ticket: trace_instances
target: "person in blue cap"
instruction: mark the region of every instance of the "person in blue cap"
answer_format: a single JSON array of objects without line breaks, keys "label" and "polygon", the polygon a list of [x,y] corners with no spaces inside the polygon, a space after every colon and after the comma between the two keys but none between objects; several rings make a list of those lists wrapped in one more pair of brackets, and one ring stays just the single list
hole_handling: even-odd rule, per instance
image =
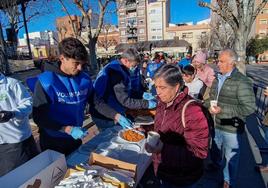
[{"label": "person in blue cap", "polygon": [[88,54],[86,49],[82,43],[77,39],[69,37],[64,39],[59,43],[60,61],[55,63],[47,63],[44,72],[38,76],[34,91],[33,112],[33,117],[34,121],[39,127],[41,150],[51,149],[68,155],[79,147],[82,143],[82,139],[88,132],[82,128],[84,118],[84,112],[86,104],[88,103],[93,106],[104,115],[123,125],[129,122],[125,118],[96,97],[94,91],[92,82],[89,76],[83,69],[88,60]]},{"label": "person in blue cap", "polygon": [[178,63],[178,65],[181,69],[185,67],[186,66],[190,65],[191,63],[192,58],[191,60],[191,54],[188,53],[185,58],[181,59]]},{"label": "person in blue cap", "polygon": [[[133,80],[131,76],[136,71],[138,63],[140,61],[138,53],[134,48],[130,48],[125,50],[119,60],[115,60],[111,62],[102,69],[99,73],[94,83],[95,92],[97,96],[105,101],[108,105],[121,114],[125,114],[127,109],[151,109],[155,108],[157,104],[153,96],[149,93],[144,93],[142,99],[139,99],[131,97],[133,88],[139,85],[140,79]],[[115,125],[114,121],[102,115],[93,109],[91,113],[93,117],[93,121],[95,122],[99,129],[104,129]],[[129,126],[132,125],[129,119]]]}]

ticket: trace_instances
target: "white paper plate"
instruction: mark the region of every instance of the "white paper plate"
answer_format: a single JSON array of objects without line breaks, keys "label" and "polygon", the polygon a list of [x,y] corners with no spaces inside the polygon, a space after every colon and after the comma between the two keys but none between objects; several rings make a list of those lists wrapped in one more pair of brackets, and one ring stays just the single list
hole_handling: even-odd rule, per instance
[{"label": "white paper plate", "polygon": [[[121,150],[124,150],[133,151],[139,153],[141,151],[141,147],[139,145],[135,144],[124,144],[121,146]],[[125,151],[121,151],[123,152]]]},{"label": "white paper plate", "polygon": [[113,143],[118,144],[122,144],[126,143],[126,140],[123,139],[118,136],[116,136],[112,138],[111,141]]}]

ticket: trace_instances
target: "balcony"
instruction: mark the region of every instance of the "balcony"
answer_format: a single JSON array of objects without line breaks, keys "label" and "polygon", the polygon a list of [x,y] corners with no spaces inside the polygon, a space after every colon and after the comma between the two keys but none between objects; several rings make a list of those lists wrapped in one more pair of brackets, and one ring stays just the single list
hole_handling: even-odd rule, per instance
[{"label": "balcony", "polygon": [[127,11],[136,10],[137,6],[137,4],[135,3],[129,3],[131,4],[126,4],[126,9]]}]

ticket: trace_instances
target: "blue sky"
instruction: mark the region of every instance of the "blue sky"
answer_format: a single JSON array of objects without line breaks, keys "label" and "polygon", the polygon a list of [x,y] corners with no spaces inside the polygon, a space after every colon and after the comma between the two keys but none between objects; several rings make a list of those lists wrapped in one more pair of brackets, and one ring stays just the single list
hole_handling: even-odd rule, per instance
[{"label": "blue sky", "polygon": [[[171,15],[170,13],[171,19],[171,23],[178,23],[189,22],[193,21],[194,23],[201,20],[209,18],[209,9],[200,7],[198,5],[198,0],[171,0]],[[28,28],[29,32],[41,31],[48,30],[55,30],[55,21],[57,17],[65,16],[66,15],[61,9],[61,5],[56,3],[55,2],[52,6],[51,4],[50,10],[52,7],[52,13],[44,16],[40,16],[28,24]],[[108,22],[112,22],[113,24],[117,24],[117,18],[116,14],[111,15],[111,14],[106,16],[106,18]],[[79,15],[79,11],[78,13],[75,7],[69,6],[69,9],[71,13]],[[19,38],[23,38],[22,37],[25,32],[24,28],[22,28],[19,33]],[[208,1],[210,0],[205,0]]]}]

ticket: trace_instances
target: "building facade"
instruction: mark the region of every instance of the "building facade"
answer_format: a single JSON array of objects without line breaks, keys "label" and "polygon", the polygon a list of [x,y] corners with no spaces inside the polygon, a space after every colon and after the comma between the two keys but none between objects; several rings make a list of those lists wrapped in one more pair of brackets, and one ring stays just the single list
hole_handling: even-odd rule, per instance
[{"label": "building facade", "polygon": [[165,36],[166,28],[168,27],[170,20],[170,1],[168,0],[148,0],[147,3],[147,27],[148,39],[149,41],[154,40],[162,40],[166,39]]},{"label": "building facade", "polygon": [[65,38],[70,37],[75,37],[76,33],[79,31],[81,26],[80,17],[75,15],[71,15],[70,17],[68,16],[60,17],[56,19],[56,26],[59,38],[59,42],[60,41]]},{"label": "building facade", "polygon": [[119,43],[119,32],[118,27],[117,27],[113,25],[104,25],[104,27],[101,32],[98,38],[97,45],[97,55],[101,57],[106,57],[110,55],[114,55],[116,52],[115,53],[115,48]]},{"label": "building facade", "polygon": [[[57,32],[53,31],[43,31],[41,32],[33,32],[29,33],[29,37],[31,50],[32,52],[33,58],[45,58],[56,57],[58,54],[57,46],[58,42],[58,36]],[[24,34],[24,38],[19,39],[17,50],[18,55],[23,55],[28,53],[27,43],[26,38],[26,34]]]},{"label": "building facade", "polygon": [[140,41],[146,41],[148,40],[147,33],[146,5],[146,0],[125,0],[127,1],[122,1],[119,6],[120,6],[119,10],[118,11],[118,24],[120,36],[120,43],[134,43]]},{"label": "building facade", "polygon": [[168,39],[172,39],[176,38],[177,39],[186,40],[192,46],[193,50],[193,51],[197,51],[202,48],[207,48],[209,43],[210,27],[209,22],[201,22],[194,25],[183,25],[179,26],[175,25],[170,25],[170,26],[166,28],[165,38]]}]

